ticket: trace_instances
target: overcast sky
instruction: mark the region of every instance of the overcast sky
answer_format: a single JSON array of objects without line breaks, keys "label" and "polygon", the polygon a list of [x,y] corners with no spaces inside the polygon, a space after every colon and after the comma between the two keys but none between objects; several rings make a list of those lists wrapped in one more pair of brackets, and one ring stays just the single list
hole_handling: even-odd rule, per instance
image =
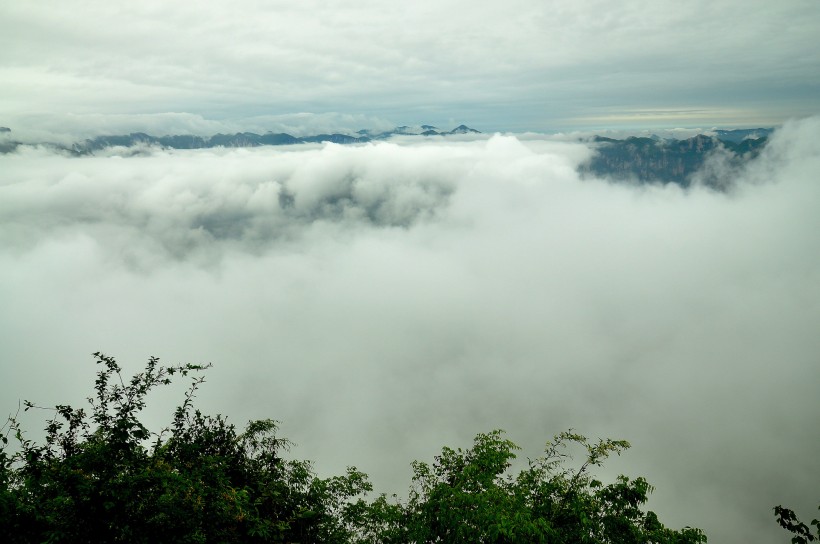
[{"label": "overcast sky", "polygon": [[462,122],[484,131],[550,131],[614,127],[769,126],[820,111],[820,57],[817,53],[820,4],[816,0],[564,1],[507,0],[503,2],[456,0],[393,2],[355,0],[346,2],[251,0],[185,2],[100,0],[63,2],[36,0],[0,4],[0,126],[57,131],[141,130],[212,133],[217,130],[301,130],[307,125],[341,130],[428,122],[448,129]]}]

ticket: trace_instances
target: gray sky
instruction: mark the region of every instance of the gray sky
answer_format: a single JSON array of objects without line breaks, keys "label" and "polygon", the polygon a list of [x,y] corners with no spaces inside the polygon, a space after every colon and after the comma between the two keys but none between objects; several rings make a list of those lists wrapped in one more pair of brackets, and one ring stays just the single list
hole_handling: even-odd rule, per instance
[{"label": "gray sky", "polygon": [[[118,150],[78,159],[28,147],[0,157],[0,393],[8,413],[21,397],[43,403],[81,403],[92,391],[94,350],[117,357],[129,372],[139,370],[151,354],[168,362],[214,362],[197,402],[207,412],[228,414],[236,423],[269,416],[283,421],[282,434],[298,443],[292,455],[315,460],[322,474],[338,473],[351,463],[372,476],[378,491],[406,493],[412,459],[430,460],[443,445],[467,446],[475,433],[501,427],[533,458],[551,435],[571,427],[590,435],[631,440],[633,447],[601,476],[644,476],[657,487],[650,505],[669,526],[700,526],[715,543],[788,542],[788,535],[775,525],[771,509],[782,502],[808,517],[816,513],[820,470],[818,413],[820,293],[820,184],[820,117],[785,125],[750,169],[723,173],[735,186],[728,195],[702,188],[638,187],[578,178],[574,167],[592,153],[583,144],[495,135],[473,141],[435,140],[355,146],[327,145],[186,151],[149,151],[127,158]],[[155,427],[169,423],[175,396],[160,396],[150,417]],[[40,414],[28,414],[27,426],[41,429]]]},{"label": "gray sky", "polygon": [[816,0],[628,1],[437,0],[392,3],[356,0],[348,2],[235,0],[231,2],[97,1],[53,2],[2,2],[0,17],[0,126],[61,132],[142,130],[211,133],[218,130],[299,130],[310,124],[318,128],[346,129],[428,123],[450,128],[461,121],[485,131],[542,131],[615,127],[768,126],[818,112],[820,104],[820,58],[817,54],[820,5]]}]

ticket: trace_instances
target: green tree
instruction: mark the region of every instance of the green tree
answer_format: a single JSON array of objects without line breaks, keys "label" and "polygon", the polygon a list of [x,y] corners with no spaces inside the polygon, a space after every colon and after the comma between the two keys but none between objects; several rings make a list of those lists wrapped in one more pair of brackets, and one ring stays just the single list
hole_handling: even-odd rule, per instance
[{"label": "green tree", "polygon": [[[351,468],[345,475],[327,479],[316,478],[309,462],[285,460],[281,455],[290,443],[276,436],[277,424],[272,420],[251,421],[242,433],[220,416],[206,416],[192,407],[195,392],[204,379],[198,374],[208,367],[196,365],[161,366],[156,358],[149,359],[146,369],[125,382],[115,359],[96,352],[95,359],[100,366],[95,383],[95,397],[89,398],[90,412],[62,405],[53,408],[54,416],[47,424],[43,444],[27,439],[16,417],[10,418],[2,436],[3,446],[0,456],[0,522],[10,542],[244,542],[348,542],[354,518],[365,502],[356,498],[371,489],[365,475]],[[176,409],[171,426],[157,433],[151,433],[139,419],[149,392],[159,386],[168,385],[177,375],[192,377],[182,405]],[[9,435],[16,439],[16,449],[9,453]],[[39,408],[26,401],[25,410]]]},{"label": "green tree", "polygon": [[[41,442],[28,439],[15,415],[0,431],[0,524],[10,543],[82,543],[93,542],[164,543],[411,543],[700,544],[707,540],[698,529],[687,528],[677,531],[664,527],[653,512],[642,509],[652,488],[644,479],[621,476],[607,486],[589,473],[611,454],[619,454],[630,445],[623,440],[590,440],[574,432],[561,433],[547,443],[544,454],[515,475],[509,469],[519,447],[498,431],[478,435],[469,450],[444,448],[432,463],[414,462],[412,486],[406,501],[381,495],[369,502],[364,498],[371,488],[366,476],[352,467],[343,475],[323,479],[316,476],[309,462],[284,458],[291,444],[277,435],[277,423],[271,419],[252,421],[241,431],[221,416],[207,416],[194,407],[194,399],[207,365],[162,366],[152,357],[144,370],[126,381],[115,359],[96,352],[97,375],[88,409],[56,405]],[[152,433],[140,419],[149,392],[182,377],[191,381],[168,427]],[[808,540],[813,539],[786,509],[780,518]],[[573,445],[585,451],[584,461],[573,469],[566,448]],[[43,409],[26,401],[25,410]]]},{"label": "green tree", "polygon": [[[548,443],[543,456],[529,462],[528,467],[514,476],[508,471],[519,447],[497,430],[476,436],[473,447],[467,450],[444,448],[432,465],[421,462],[413,463],[413,483],[407,501],[389,500],[383,495],[375,500],[359,536],[361,542],[396,543],[614,543],[660,543],[691,544],[707,542],[701,530],[688,527],[678,531],[664,527],[653,512],[641,510],[652,488],[642,477],[633,480],[621,475],[614,484],[606,485],[589,475],[589,468],[600,465],[612,453],[618,454],[630,445],[621,440],[601,440],[594,442],[575,432],[561,433]],[[586,459],[575,471],[564,466],[571,458],[564,451],[572,442],[586,449]]]}]

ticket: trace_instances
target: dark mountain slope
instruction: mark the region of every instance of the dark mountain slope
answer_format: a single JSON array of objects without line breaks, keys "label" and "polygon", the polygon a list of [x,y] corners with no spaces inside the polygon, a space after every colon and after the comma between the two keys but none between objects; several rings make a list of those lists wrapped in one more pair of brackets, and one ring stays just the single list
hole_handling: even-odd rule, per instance
[{"label": "dark mountain slope", "polygon": [[701,169],[708,158],[717,153],[725,153],[730,166],[736,167],[756,157],[766,144],[768,140],[766,136],[755,139],[744,139],[737,142],[706,135],[698,135],[692,138],[681,140],[658,140],[651,138],[630,137],[623,140],[597,137],[593,140],[596,150],[595,156],[580,168],[581,173],[623,181],[674,183],[687,187],[691,184],[693,175]]}]

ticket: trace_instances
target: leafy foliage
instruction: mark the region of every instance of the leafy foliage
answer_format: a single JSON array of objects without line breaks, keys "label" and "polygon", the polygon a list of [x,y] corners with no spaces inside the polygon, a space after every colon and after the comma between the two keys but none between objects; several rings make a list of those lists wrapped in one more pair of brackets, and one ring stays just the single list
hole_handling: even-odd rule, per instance
[{"label": "leafy foliage", "polygon": [[[813,519],[811,522],[815,529],[814,535],[810,528],[799,520],[795,512],[779,505],[774,508],[776,519],[780,526],[789,531],[794,535],[790,541],[794,544],[806,544],[815,540],[820,540],[820,519]],[[817,509],[820,510],[820,505]]]},{"label": "leafy foliage", "polygon": [[[290,442],[277,436],[277,422],[269,420],[252,421],[240,432],[222,416],[205,416],[192,405],[206,365],[163,366],[152,357],[144,370],[126,382],[115,359],[95,352],[98,372],[88,410],[56,405],[41,444],[27,438],[15,414],[0,431],[0,525],[7,536],[4,542],[255,543],[313,542],[330,543],[613,543],[697,544],[707,541],[702,532],[688,527],[676,532],[663,526],[653,512],[641,510],[652,488],[644,479],[621,476],[609,486],[593,478],[590,470],[630,446],[624,440],[592,440],[571,431],[557,435],[547,444],[543,454],[515,476],[509,472],[518,447],[499,430],[477,436],[470,450],[444,448],[432,463],[414,462],[411,489],[406,500],[381,495],[369,502],[363,497],[372,489],[366,475],[351,467],[344,475],[323,479],[316,476],[309,462],[283,458]],[[171,425],[155,434],[139,420],[149,392],[180,377],[191,380],[181,405],[174,411]],[[569,468],[568,445],[583,448],[586,457],[578,468]],[[26,401],[25,410],[44,409]]]},{"label": "leafy foliage", "polygon": [[[688,527],[678,532],[665,528],[654,513],[640,511],[652,487],[642,478],[632,480],[622,475],[614,484],[605,485],[591,476],[588,469],[600,465],[612,453],[618,454],[630,446],[626,441],[614,440],[589,441],[586,437],[570,431],[559,434],[547,444],[543,457],[529,461],[528,468],[513,477],[508,471],[519,447],[497,430],[476,437],[472,448],[465,451],[445,447],[432,465],[420,462],[413,463],[413,486],[405,504],[382,495],[375,501],[362,542],[397,543],[401,542],[482,543],[696,543],[707,542],[702,532]],[[570,470],[563,465],[571,458],[563,451],[572,442],[586,449],[586,459],[578,469]]]},{"label": "leafy foliage", "polygon": [[[207,367],[195,365],[161,367],[157,358],[151,358],[145,370],[125,383],[115,359],[95,352],[96,363],[102,367],[97,374],[94,398],[89,398],[90,412],[61,405],[54,407],[54,416],[47,424],[44,444],[37,444],[25,437],[16,417],[10,418],[2,444],[6,446],[11,433],[20,447],[12,455],[2,450],[0,517],[11,542],[348,542],[350,531],[347,514],[359,504],[348,500],[371,489],[365,475],[351,468],[346,475],[325,480],[317,478],[306,461],[286,461],[280,455],[290,444],[276,436],[277,426],[272,420],[252,421],[242,433],[220,416],[205,416],[191,406],[194,395],[203,378],[198,374]],[[170,384],[174,377],[193,376],[183,404],[175,411],[172,426],[153,436],[138,418],[146,403],[146,395],[157,386]],[[33,403],[25,402],[26,410],[37,408]]]}]

